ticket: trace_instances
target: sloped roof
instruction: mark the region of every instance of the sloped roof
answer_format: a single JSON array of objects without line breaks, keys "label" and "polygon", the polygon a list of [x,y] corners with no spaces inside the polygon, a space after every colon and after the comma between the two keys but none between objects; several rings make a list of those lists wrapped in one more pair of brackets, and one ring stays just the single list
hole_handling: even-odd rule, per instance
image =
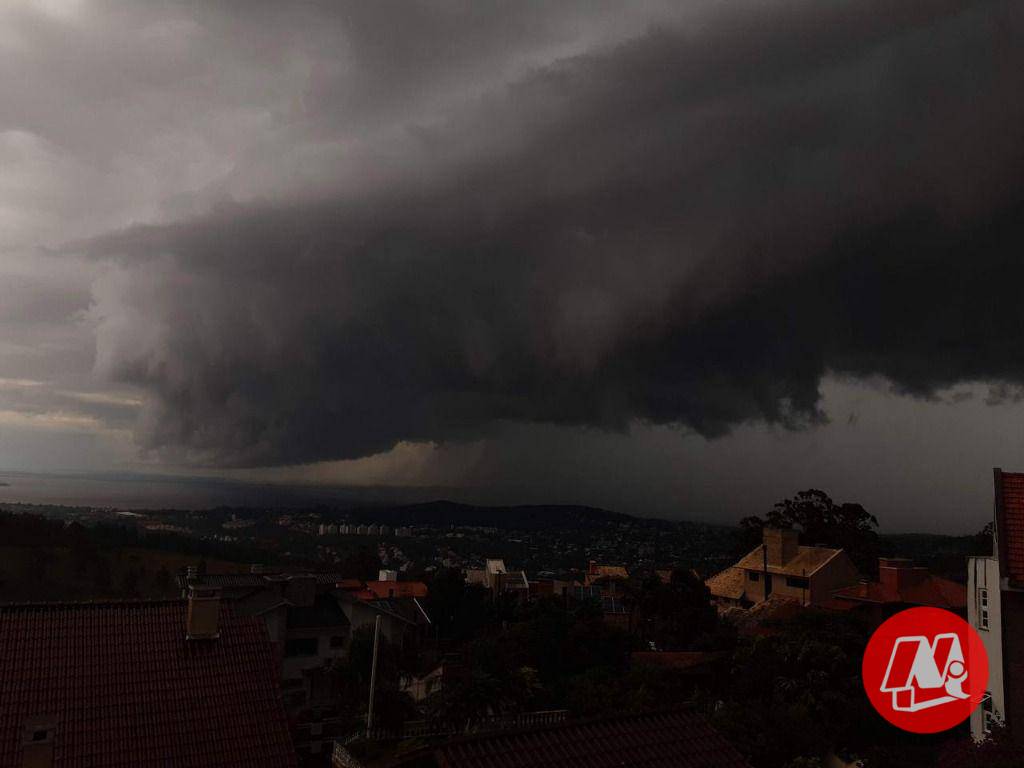
[{"label": "sloped roof", "polygon": [[415,597],[419,598],[426,597],[429,589],[425,583],[418,581],[367,581],[364,588],[378,598],[399,597]]},{"label": "sloped roof", "polygon": [[336,599],[329,595],[318,595],[312,606],[290,606],[287,615],[287,628],[292,629],[313,629],[350,627],[350,622],[341,608]]},{"label": "sloped roof", "polygon": [[738,600],[743,597],[745,590],[745,573],[741,568],[732,566],[707,579],[705,583],[712,596]]},{"label": "sloped roof", "polygon": [[390,615],[412,625],[423,625],[432,623],[429,616],[418,599],[410,597],[403,598],[390,598],[367,600],[362,602],[374,609]]},{"label": "sloped roof", "polygon": [[588,571],[588,575],[594,578],[608,577],[613,578],[628,579],[629,576],[626,568],[621,566],[617,566],[597,564],[592,564]]},{"label": "sloped roof", "polygon": [[1001,562],[1000,567],[1002,574],[1008,577],[1011,581],[1019,583],[1024,582],[1024,473],[1009,473],[996,469],[995,475],[996,513]]},{"label": "sloped roof", "polygon": [[237,616],[227,604],[220,607],[220,637],[214,640],[187,640],[185,634],[187,603],[183,601],[127,601],[123,602],[0,606],[0,766],[21,766],[22,729],[27,719],[45,717],[55,724],[54,768],[119,766],[141,768],[172,765],[199,768],[258,766],[266,768],[291,768],[296,762],[278,686],[277,660],[261,619]]},{"label": "sloped roof", "polygon": [[736,628],[741,635],[751,636],[755,635],[764,636],[776,634],[780,625],[791,620],[806,609],[799,600],[773,593],[767,599],[756,604],[749,609],[734,608],[725,616]]},{"label": "sloped roof", "polygon": [[240,615],[253,616],[258,616],[282,606],[287,607],[293,605],[273,589],[257,589],[232,602],[233,607]]},{"label": "sloped roof", "polygon": [[918,582],[897,588],[877,582],[862,583],[841,589],[833,593],[836,599],[849,601],[879,603],[895,603],[936,607],[952,610],[963,610],[966,606],[966,589],[964,585],[929,574]]},{"label": "sloped roof", "polygon": [[[799,546],[797,555],[782,565],[768,565],[768,573],[790,576],[810,576],[840,553],[842,549],[808,546]],[[764,557],[762,544],[758,546],[738,562],[735,567],[747,570],[764,571]]]},{"label": "sloped roof", "polygon": [[[346,574],[332,572],[312,573],[299,571],[291,572],[276,571],[260,573],[232,573],[204,574],[192,577],[197,581],[205,585],[226,588],[242,588],[247,587],[258,588],[266,586],[270,582],[279,580],[283,577],[296,576],[314,576],[318,585],[323,586],[333,586],[346,580]],[[187,585],[188,577],[182,574],[179,578],[179,582],[183,587]]]},{"label": "sloped roof", "polygon": [[435,749],[435,759],[442,768],[554,768],[620,768],[624,766],[642,766],[646,768],[749,768],[748,764],[735,748],[702,717],[690,711],[678,710],[567,723],[535,729],[453,740]]}]

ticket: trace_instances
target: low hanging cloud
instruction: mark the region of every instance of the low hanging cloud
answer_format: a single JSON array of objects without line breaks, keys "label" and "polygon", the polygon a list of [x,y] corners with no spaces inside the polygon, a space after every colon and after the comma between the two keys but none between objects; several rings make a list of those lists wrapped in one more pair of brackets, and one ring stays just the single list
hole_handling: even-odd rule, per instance
[{"label": "low hanging cloud", "polygon": [[[611,42],[599,24],[588,47],[521,70],[491,62],[490,30],[436,73],[411,53],[408,66],[383,67],[387,55],[345,48],[361,81],[343,88],[326,75],[303,94],[302,120],[265,133],[218,188],[224,195],[195,214],[91,238],[71,248],[112,264],[93,285],[97,372],[107,380],[140,388],[148,397],[137,432],[144,448],[204,465],[263,466],[362,457],[404,442],[476,439],[507,423],[546,423],[623,430],[636,421],[683,426],[713,437],[751,420],[800,427],[821,421],[820,382],[827,373],[886,377],[905,393],[926,397],[961,380],[1024,383],[1022,232],[1024,93],[1023,11],[1013,2],[861,2],[712,5],[681,19],[653,13],[646,30]],[[463,76],[478,59],[493,78]],[[329,70],[330,54],[312,69]]]}]

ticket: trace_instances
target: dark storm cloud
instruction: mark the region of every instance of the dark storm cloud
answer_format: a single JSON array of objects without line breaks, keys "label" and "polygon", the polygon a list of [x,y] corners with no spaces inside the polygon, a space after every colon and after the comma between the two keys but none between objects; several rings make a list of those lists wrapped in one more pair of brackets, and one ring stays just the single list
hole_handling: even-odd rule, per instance
[{"label": "dark storm cloud", "polygon": [[[400,440],[455,440],[476,437],[506,422],[540,422],[622,429],[635,420],[685,425],[709,436],[757,419],[794,427],[821,420],[819,386],[826,372],[887,376],[908,393],[925,396],[960,380],[1024,382],[1020,265],[1021,159],[1024,13],[1015,3],[869,2],[742,4],[660,24],[627,42],[549,63],[502,86],[467,75],[500,35],[492,29],[435,72],[430,44],[397,60],[368,42],[384,21],[328,19],[359,42],[347,50],[362,79],[353,84],[326,75],[305,97],[302,127],[283,129],[232,171],[259,193],[182,222],[128,229],[81,246],[119,265],[94,285],[98,371],[150,394],[140,433],[145,446],[205,463],[251,466],[358,457],[388,449]],[[480,95],[454,107],[444,93],[482,83]],[[428,100],[433,107],[402,113],[402,98]],[[423,21],[425,42],[444,32]],[[298,166],[310,184],[291,183]]]}]

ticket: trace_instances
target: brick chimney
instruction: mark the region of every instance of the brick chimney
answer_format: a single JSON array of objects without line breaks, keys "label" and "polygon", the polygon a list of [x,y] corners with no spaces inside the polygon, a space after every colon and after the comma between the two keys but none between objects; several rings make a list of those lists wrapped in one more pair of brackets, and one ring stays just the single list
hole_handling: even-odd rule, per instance
[{"label": "brick chimney", "polygon": [[879,558],[879,582],[888,590],[898,595],[906,588],[920,583],[926,579],[928,575],[927,569],[923,567],[914,567],[912,559],[903,558]]},{"label": "brick chimney", "polygon": [[220,592],[219,588],[194,584],[189,589],[187,616],[187,638],[191,640],[206,639],[215,639],[219,637],[219,624]]},{"label": "brick chimney", "polygon": [[22,749],[23,755],[21,768],[52,768],[54,761],[54,744],[56,728],[55,720],[51,718],[30,718],[23,723]]},{"label": "brick chimney", "polygon": [[791,529],[766,528],[763,531],[763,543],[767,550],[767,559],[770,566],[782,567],[799,554],[798,532]]}]

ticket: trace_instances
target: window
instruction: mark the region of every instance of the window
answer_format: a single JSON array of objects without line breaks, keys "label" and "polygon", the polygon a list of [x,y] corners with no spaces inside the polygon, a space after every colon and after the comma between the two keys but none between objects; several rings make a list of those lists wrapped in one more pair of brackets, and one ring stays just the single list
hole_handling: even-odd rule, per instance
[{"label": "window", "polygon": [[311,656],[316,656],[318,653],[318,642],[317,638],[295,638],[286,640],[285,653],[286,657]]},{"label": "window", "polygon": [[750,581],[756,582],[760,580],[760,574],[754,571],[750,571],[748,574]]},{"label": "window", "polygon": [[989,619],[989,609],[988,592],[987,588],[977,588],[977,598],[978,618],[977,623],[979,629],[987,630],[990,628]]},{"label": "window", "polygon": [[982,714],[982,729],[985,734],[990,734],[997,717],[993,707],[993,703],[991,693],[986,691],[982,698],[981,706]]},{"label": "window", "polygon": [[787,576],[786,579],[786,585],[792,588],[807,589],[809,586],[809,581],[807,577]]}]

